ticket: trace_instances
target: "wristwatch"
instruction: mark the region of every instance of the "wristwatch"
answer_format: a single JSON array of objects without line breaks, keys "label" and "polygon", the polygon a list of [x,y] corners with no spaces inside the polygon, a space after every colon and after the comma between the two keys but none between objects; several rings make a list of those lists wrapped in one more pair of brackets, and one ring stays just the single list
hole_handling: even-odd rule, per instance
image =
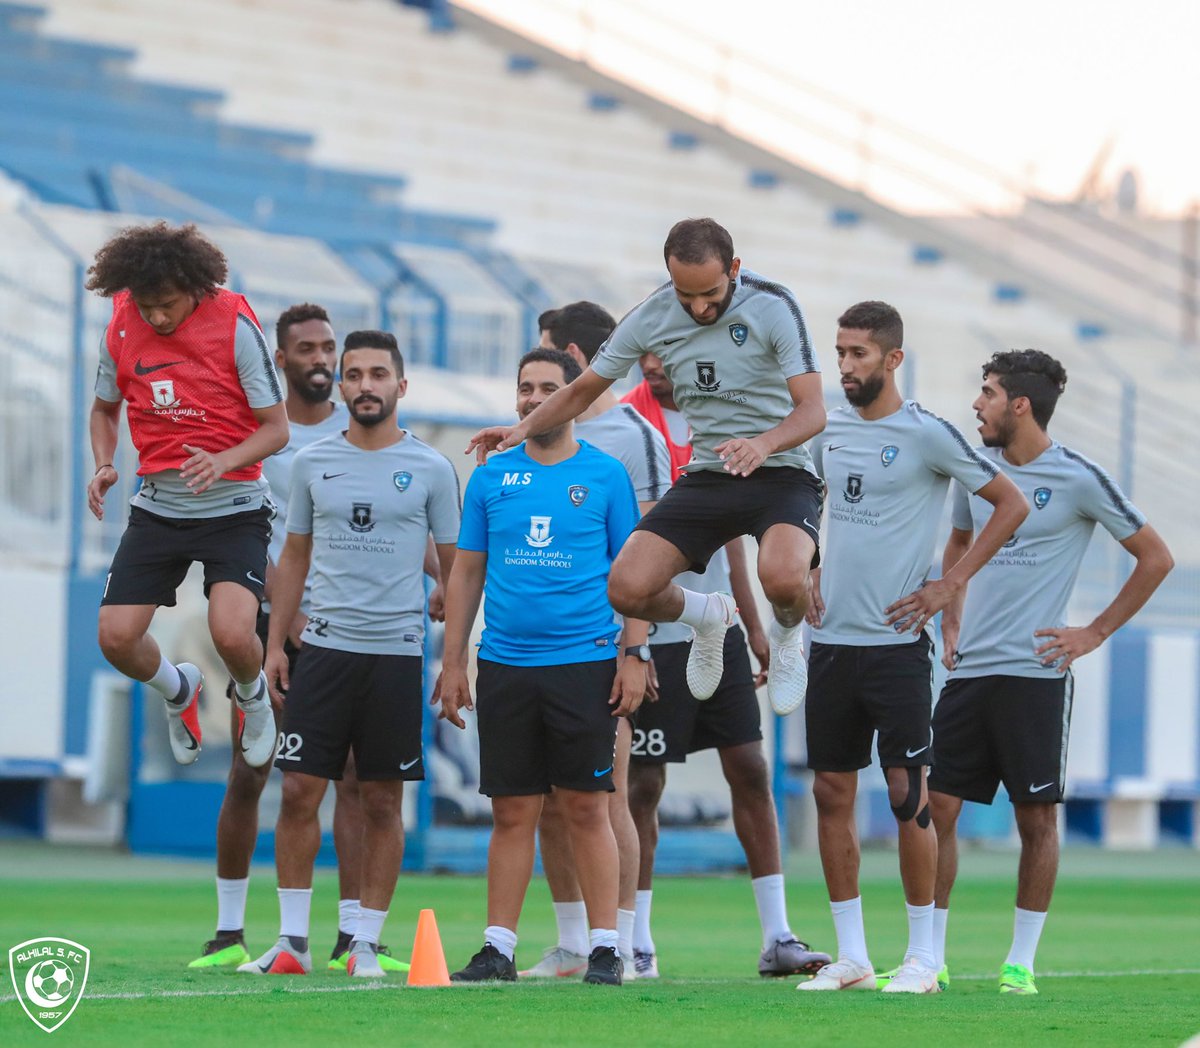
[{"label": "wristwatch", "polygon": [[623,654],[628,657],[635,657],[644,663],[649,663],[652,658],[651,648],[646,644],[625,647]]}]

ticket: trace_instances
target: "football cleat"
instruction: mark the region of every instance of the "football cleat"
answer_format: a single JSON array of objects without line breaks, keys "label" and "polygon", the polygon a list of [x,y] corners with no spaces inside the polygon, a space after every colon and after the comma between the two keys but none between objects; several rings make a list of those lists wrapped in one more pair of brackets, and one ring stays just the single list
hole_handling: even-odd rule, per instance
[{"label": "football cleat", "polygon": [[167,713],[170,744],[174,758],[180,765],[189,765],[199,757],[201,743],[201,730],[198,719],[199,697],[203,687],[203,675],[196,665],[184,662],[177,666],[187,690],[187,697],[183,704],[164,699]]},{"label": "football cleat", "polygon": [[655,953],[649,953],[635,950],[633,955],[636,978],[641,979],[656,979],[660,977]]},{"label": "football cleat", "polygon": [[[940,992],[944,992],[948,990],[950,983],[950,978],[947,965],[944,965],[937,973],[937,980]],[[901,969],[898,967],[883,973],[877,973],[876,977],[878,986],[881,990],[885,987],[889,981],[895,977]]]},{"label": "football cleat", "polygon": [[265,674],[260,674],[258,692],[251,700],[236,699],[237,707],[244,716],[239,734],[239,743],[242,755],[248,765],[257,768],[267,765],[274,755],[276,742],[276,726],[268,694]]},{"label": "football cleat", "polygon": [[801,626],[786,628],[773,620],[769,628],[770,660],[767,680],[769,701],[775,713],[782,716],[792,713],[802,705],[806,693],[808,676],[807,665],[802,646]]},{"label": "football cleat", "polygon": [[275,975],[286,974],[306,975],[312,972],[311,954],[308,949],[301,951],[296,949],[285,935],[280,937],[276,944],[258,959],[240,965],[236,970],[241,973],[260,975],[271,974]]},{"label": "football cleat", "polygon": [[545,951],[543,957],[535,966],[519,973],[521,977],[537,979],[579,976],[586,970],[588,958],[559,946],[554,946]]},{"label": "football cleat", "polygon": [[838,961],[825,965],[809,981],[799,983],[796,989],[804,991],[875,990],[877,985],[874,971],[870,965],[864,966],[847,959],[839,959]]},{"label": "football cleat", "polygon": [[201,956],[190,962],[187,967],[191,969],[211,969],[236,967],[252,960],[246,949],[242,932],[218,932],[216,937],[204,945]]},{"label": "football cleat", "polygon": [[621,986],[623,981],[623,963],[617,951],[611,947],[599,946],[591,951],[587,963],[587,969],[582,981],[587,984],[610,985]]},{"label": "football cleat", "polygon": [[832,957],[826,953],[811,950],[808,944],[794,938],[777,941],[762,951],[758,966],[759,974],[764,977],[783,977],[801,974],[811,974],[830,964]]},{"label": "football cleat", "polygon": [[638,977],[634,957],[631,951],[629,954],[619,952],[622,964],[622,977],[624,981],[633,981]]},{"label": "football cleat", "polygon": [[380,964],[374,945],[363,940],[354,940],[348,953],[347,964],[347,972],[351,977],[360,978],[384,978],[386,974]]},{"label": "football cleat", "polygon": [[[375,951],[380,967],[385,972],[406,972],[410,970],[410,965],[391,956],[389,947],[382,945],[375,945]],[[327,965],[327,969],[331,971],[346,971],[350,952],[348,946],[339,954],[333,955]]]},{"label": "football cleat", "polygon": [[1032,995],[1038,994],[1032,970],[1024,966],[1005,963],[1002,968],[999,984],[1000,993],[1005,994]]},{"label": "football cleat", "polygon": [[693,630],[693,639],[686,666],[686,680],[691,694],[698,700],[705,700],[711,697],[719,686],[724,671],[724,644],[726,632],[733,624],[737,609],[732,597],[728,593],[718,592],[708,595],[708,601],[720,601],[722,617],[719,622]]},{"label": "football cleat", "polygon": [[506,957],[489,942],[485,942],[483,947],[464,968],[451,974],[450,979],[454,982],[517,981],[517,972],[514,961]]},{"label": "football cleat", "polygon": [[892,993],[928,994],[942,992],[937,971],[921,964],[914,958],[908,957],[881,988],[883,992]]}]

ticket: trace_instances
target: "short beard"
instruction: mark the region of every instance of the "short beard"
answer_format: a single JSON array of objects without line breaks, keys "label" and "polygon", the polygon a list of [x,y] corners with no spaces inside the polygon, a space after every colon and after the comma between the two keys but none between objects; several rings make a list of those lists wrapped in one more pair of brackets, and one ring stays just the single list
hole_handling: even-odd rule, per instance
[{"label": "short beard", "polygon": [[692,316],[693,321],[701,326],[710,326],[716,324],[729,308],[733,296],[737,287],[737,283],[735,279],[730,279],[728,290],[723,300],[719,305],[715,316],[710,320],[701,321]]},{"label": "short beard", "polygon": [[394,413],[394,404],[389,408],[381,401],[381,410],[376,414],[360,414],[353,404],[348,405],[349,412],[354,421],[360,425],[368,428],[373,427],[392,417]]},{"label": "short beard", "polygon": [[1006,413],[996,425],[994,434],[989,437],[982,437],[982,441],[985,447],[992,447],[1007,448],[1012,441],[1015,427],[1010,411]]},{"label": "short beard", "polygon": [[530,435],[527,439],[531,443],[538,447],[543,449],[551,447],[561,440],[566,430],[565,424],[535,435]]},{"label": "short beard", "polygon": [[843,386],[843,391],[848,402],[855,407],[865,408],[875,402],[881,393],[884,386],[884,378],[880,375],[872,375],[861,383],[854,392]]},{"label": "short beard", "polygon": [[292,389],[299,395],[301,399],[310,404],[321,404],[326,402],[331,398],[333,391],[333,384],[331,383],[323,388],[317,388],[307,384],[293,384]]}]

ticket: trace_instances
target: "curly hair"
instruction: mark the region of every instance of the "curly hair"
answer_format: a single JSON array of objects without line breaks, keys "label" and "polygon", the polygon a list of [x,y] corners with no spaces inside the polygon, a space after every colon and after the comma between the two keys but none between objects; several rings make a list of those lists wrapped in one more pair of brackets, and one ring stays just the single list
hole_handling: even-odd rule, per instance
[{"label": "curly hair", "polygon": [[1046,429],[1054,411],[1058,399],[1065,389],[1067,378],[1066,370],[1060,362],[1048,354],[1034,349],[997,351],[983,367],[983,377],[993,374],[1010,399],[1023,396],[1029,399],[1033,418],[1042,430]]},{"label": "curly hair", "polygon": [[162,221],[150,225],[125,228],[100,248],[88,273],[87,288],[107,298],[128,289],[135,297],[158,294],[170,287],[199,298],[212,296],[227,278],[228,266],[224,253],[198,232],[194,223],[175,228]]}]

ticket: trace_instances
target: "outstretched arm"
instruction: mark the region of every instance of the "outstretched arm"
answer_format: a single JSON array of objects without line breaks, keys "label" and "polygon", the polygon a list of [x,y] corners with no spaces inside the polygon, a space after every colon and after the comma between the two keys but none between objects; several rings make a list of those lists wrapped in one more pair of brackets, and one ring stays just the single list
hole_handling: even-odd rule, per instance
[{"label": "outstretched arm", "polygon": [[478,432],[471,438],[465,453],[476,452],[478,464],[482,464],[490,451],[502,451],[520,444],[529,437],[554,429],[579,415],[612,385],[612,380],[603,378],[589,367],[579,378],[558,390],[516,426],[489,427]]}]

